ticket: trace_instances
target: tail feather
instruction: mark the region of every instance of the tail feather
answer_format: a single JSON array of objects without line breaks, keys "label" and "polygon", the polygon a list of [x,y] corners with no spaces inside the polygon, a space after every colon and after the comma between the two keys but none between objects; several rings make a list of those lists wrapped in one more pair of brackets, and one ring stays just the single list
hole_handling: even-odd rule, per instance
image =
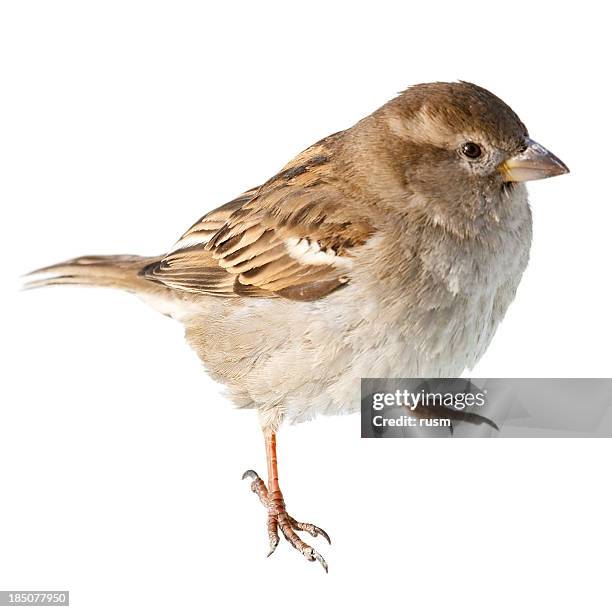
[{"label": "tail feather", "polygon": [[151,286],[139,273],[146,266],[160,259],[156,257],[144,257],[132,255],[111,255],[109,256],[85,256],[38,269],[25,275],[23,289],[31,289],[48,286],[69,284],[104,287],[112,287],[136,293],[150,290]]}]

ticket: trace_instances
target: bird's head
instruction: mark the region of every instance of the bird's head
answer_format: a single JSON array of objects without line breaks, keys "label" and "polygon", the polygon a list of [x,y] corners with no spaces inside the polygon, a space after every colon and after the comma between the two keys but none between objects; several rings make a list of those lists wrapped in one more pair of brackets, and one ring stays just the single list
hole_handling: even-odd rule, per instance
[{"label": "bird's head", "polygon": [[475,218],[491,212],[513,193],[525,193],[519,186],[523,182],[568,173],[568,167],[553,154],[530,138],[527,129],[513,110],[500,99],[488,91],[471,83],[458,82],[454,83],[432,83],[413,86],[384,106],[372,116],[379,134],[383,132],[386,136],[377,139],[376,149],[393,167],[394,174],[416,200],[429,203],[435,216],[454,215]]}]

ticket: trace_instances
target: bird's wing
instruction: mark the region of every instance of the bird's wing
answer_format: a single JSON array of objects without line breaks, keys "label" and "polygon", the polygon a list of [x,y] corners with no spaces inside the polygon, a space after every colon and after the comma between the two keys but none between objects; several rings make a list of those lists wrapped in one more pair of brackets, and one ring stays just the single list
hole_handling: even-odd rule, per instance
[{"label": "bird's wing", "polygon": [[312,300],[322,297],[350,281],[353,252],[371,237],[375,230],[369,221],[347,213],[347,197],[325,177],[326,155],[313,155],[312,149],[302,154],[291,164],[262,186],[246,192],[234,200],[207,214],[191,227],[163,259],[146,267],[141,273],[148,279],[175,289],[201,294],[225,296],[282,297],[297,300]]}]

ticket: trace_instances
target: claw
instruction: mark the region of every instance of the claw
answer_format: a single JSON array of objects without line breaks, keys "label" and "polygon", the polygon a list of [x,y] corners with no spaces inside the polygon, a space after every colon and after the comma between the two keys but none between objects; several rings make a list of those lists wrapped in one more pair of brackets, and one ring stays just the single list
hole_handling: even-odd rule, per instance
[{"label": "claw", "polygon": [[269,516],[268,521],[268,534],[270,546],[270,549],[266,557],[270,557],[276,549],[279,543],[280,539],[277,531],[278,525],[278,521],[274,516]]},{"label": "claw", "polygon": [[305,531],[314,537],[321,535],[331,546],[331,540],[329,536],[326,531],[319,527],[313,524],[307,523],[302,523],[290,518],[292,527],[300,531]]},{"label": "claw", "polygon": [[275,540],[270,542],[270,549],[267,555],[267,558],[271,556],[275,551],[277,547],[280,540],[281,539],[277,537]]},{"label": "claw", "polygon": [[321,564],[327,574],[328,572],[328,566],[324,558],[314,549],[312,549],[311,552],[312,557],[311,561],[314,561],[315,559]]},{"label": "claw", "polygon": [[267,557],[271,556],[275,551],[280,541],[279,530],[287,541],[309,561],[313,562],[317,560],[328,574],[328,565],[324,558],[313,548],[308,545],[294,531],[305,531],[314,537],[320,535],[331,545],[331,540],[326,531],[321,528],[309,523],[301,523],[292,518],[286,511],[280,490],[275,489],[275,496],[270,496],[265,483],[254,470],[246,470],[241,479],[252,479],[250,487],[268,511],[268,534],[270,547]]},{"label": "claw", "polygon": [[331,544],[331,540],[329,536],[326,531],[314,525],[316,534],[320,534],[327,541],[330,546]]}]

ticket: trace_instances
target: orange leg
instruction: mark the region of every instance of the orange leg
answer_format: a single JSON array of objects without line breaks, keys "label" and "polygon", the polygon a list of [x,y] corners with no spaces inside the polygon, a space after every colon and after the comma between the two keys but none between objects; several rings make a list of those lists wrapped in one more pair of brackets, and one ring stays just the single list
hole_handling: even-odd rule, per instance
[{"label": "orange leg", "polygon": [[273,553],[279,542],[278,529],[296,550],[302,553],[307,560],[320,562],[327,573],[328,567],[324,558],[313,548],[302,541],[295,531],[304,531],[315,537],[319,534],[331,544],[330,538],[324,530],[310,523],[303,523],[295,520],[287,513],[285,504],[279,484],[276,448],[276,434],[272,431],[264,431],[268,472],[268,488],[255,471],[249,469],[243,474],[243,479],[248,477],[252,478],[251,490],[256,493],[268,512],[268,532],[270,547],[269,556]]}]

